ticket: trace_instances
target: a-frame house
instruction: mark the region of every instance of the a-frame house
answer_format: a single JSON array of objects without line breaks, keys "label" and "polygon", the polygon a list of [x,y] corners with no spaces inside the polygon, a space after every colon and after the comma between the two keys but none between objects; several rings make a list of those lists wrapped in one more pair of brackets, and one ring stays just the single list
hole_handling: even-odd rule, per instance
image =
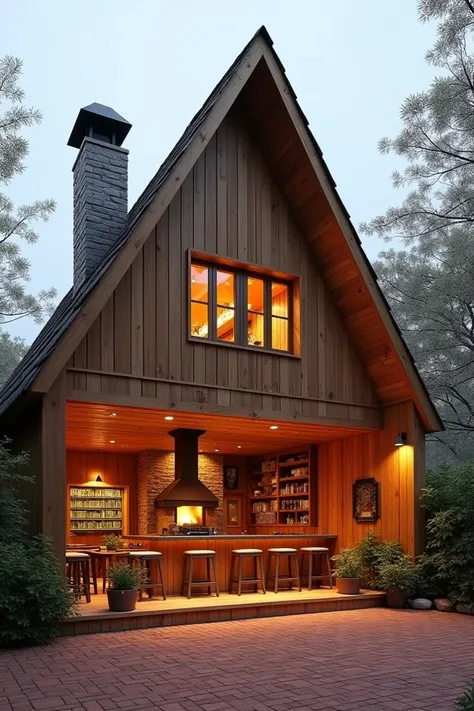
[{"label": "a-frame house", "polygon": [[[132,209],[127,213],[127,151],[121,146],[131,125],[112,110],[95,103],[80,112],[69,142],[80,150],[74,168],[74,283],[0,394],[0,430],[12,438],[15,449],[29,449],[36,483],[27,494],[31,511],[31,528],[53,537],[58,554],[71,542],[98,544],[104,531],[146,536],[159,535],[175,523],[180,496],[169,492],[174,475],[186,479],[186,466],[197,455],[199,479],[205,484],[201,512],[194,521],[229,533],[335,535],[338,547],[352,544],[372,528],[388,539],[398,538],[410,554],[422,547],[422,526],[418,498],[424,479],[424,435],[442,427],[355,232],[266,30],[262,27],[230,67]],[[98,494],[116,501],[120,516],[99,509]],[[92,516],[73,503],[88,496],[97,510]],[[285,471],[298,471],[301,485],[286,480]],[[358,480],[376,480],[363,483],[360,497],[352,486]]]}]

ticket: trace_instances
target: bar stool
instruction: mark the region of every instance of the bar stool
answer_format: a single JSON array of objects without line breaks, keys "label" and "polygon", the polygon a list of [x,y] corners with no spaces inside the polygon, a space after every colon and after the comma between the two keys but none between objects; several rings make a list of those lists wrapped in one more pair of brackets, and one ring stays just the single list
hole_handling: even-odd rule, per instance
[{"label": "bar stool", "polygon": [[[166,599],[163,570],[162,565],[162,553],[155,551],[130,551],[129,555],[132,566],[137,565],[144,571],[144,582],[139,588],[139,593],[138,600],[142,600],[144,590],[147,590],[149,599],[153,596],[153,589],[158,588],[161,590],[163,600],[167,600]],[[157,565],[157,570],[160,582],[153,581],[152,568],[151,564],[154,560]]]},{"label": "bar stool", "polygon": [[[216,595],[219,596],[219,591],[216,568],[216,553],[212,550],[189,550],[184,552],[184,559],[183,574],[181,594],[184,596],[185,585],[187,588],[187,598],[190,599],[193,586],[204,586],[208,588],[208,594],[211,595],[211,587],[214,586]],[[194,562],[198,559],[202,559],[206,560],[207,570],[207,579],[193,580],[194,566]],[[212,561],[213,571],[213,580],[211,577],[210,565]]]},{"label": "bar stool", "polygon": [[[258,584],[261,583],[263,595],[266,593],[265,580],[265,576],[263,560],[263,551],[260,549],[234,549],[232,553],[230,572],[230,577],[229,592],[232,593],[233,583],[237,583],[237,595],[241,595],[242,584],[251,584],[255,586],[255,592],[258,592]],[[253,559],[253,578],[243,578],[243,560],[246,558]],[[238,565],[237,577],[234,577],[234,570],[236,561]],[[260,569],[260,576],[257,572],[257,562],[259,563]]]},{"label": "bar stool", "polygon": [[91,602],[90,591],[90,578],[89,574],[90,556],[86,553],[66,551],[65,555],[66,563],[66,576],[68,581],[68,585],[72,590],[76,598],[80,598],[84,593],[87,603]]},{"label": "bar stool", "polygon": [[[333,586],[332,581],[332,574],[329,553],[329,549],[325,547],[304,547],[300,549],[301,555],[301,576],[308,576],[308,591],[312,590],[312,582],[315,580],[323,580],[324,578],[328,578],[331,590]],[[323,574],[320,572],[313,576],[313,557],[319,557],[319,560],[324,559],[327,567],[327,574]],[[308,557],[308,573],[304,572],[304,564],[306,554]],[[322,569],[318,566],[319,571]]]},{"label": "bar stool", "polygon": [[[291,591],[293,581],[296,581],[298,589],[301,592],[301,587],[298,562],[297,554],[297,550],[293,548],[271,548],[268,550],[267,573],[267,589],[269,586],[269,581],[274,580],[274,592],[278,592],[280,582],[288,582]],[[288,574],[280,574],[280,560],[287,558],[287,562]],[[271,575],[271,568],[272,558],[275,562],[275,574]],[[295,568],[295,574],[293,574],[292,565],[294,564]]]}]

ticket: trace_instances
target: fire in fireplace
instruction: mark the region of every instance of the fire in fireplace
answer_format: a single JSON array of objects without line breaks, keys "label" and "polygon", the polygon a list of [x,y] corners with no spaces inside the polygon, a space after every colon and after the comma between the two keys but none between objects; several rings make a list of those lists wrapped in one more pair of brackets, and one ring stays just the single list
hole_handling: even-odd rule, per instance
[{"label": "fire in fireplace", "polygon": [[178,506],[176,509],[176,523],[179,525],[203,525],[203,506]]}]

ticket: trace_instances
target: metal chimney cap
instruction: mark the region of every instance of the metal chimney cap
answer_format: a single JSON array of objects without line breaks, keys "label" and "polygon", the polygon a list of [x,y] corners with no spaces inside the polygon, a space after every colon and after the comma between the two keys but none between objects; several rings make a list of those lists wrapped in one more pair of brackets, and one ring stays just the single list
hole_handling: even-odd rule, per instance
[{"label": "metal chimney cap", "polygon": [[78,115],[67,144],[69,146],[80,148],[85,137],[90,136],[94,137],[94,134],[109,138],[109,142],[117,146],[121,146],[132,126],[129,122],[121,116],[112,108],[95,102],[88,106],[81,108]]}]

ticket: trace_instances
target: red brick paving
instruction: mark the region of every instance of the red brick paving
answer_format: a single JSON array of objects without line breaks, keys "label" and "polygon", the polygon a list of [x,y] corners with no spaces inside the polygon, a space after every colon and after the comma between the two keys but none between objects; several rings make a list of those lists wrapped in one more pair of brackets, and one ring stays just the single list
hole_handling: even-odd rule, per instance
[{"label": "red brick paving", "polygon": [[444,613],[370,609],[364,610],[198,625],[63,638],[48,646],[0,652],[0,711],[177,711],[452,711],[454,699],[463,691],[474,674],[474,617]]}]

